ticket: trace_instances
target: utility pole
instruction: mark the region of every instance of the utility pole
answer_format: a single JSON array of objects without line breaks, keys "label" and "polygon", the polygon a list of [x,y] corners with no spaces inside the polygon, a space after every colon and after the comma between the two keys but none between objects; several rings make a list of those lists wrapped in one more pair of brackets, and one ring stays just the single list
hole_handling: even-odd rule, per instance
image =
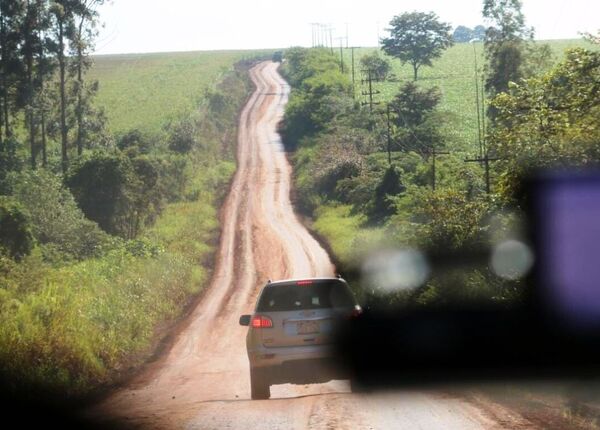
[{"label": "utility pole", "polygon": [[486,194],[491,194],[490,173],[490,162],[497,161],[502,158],[489,157],[487,149],[484,156],[482,157],[471,159],[465,159],[464,162],[473,162],[482,163],[484,167],[485,172]]},{"label": "utility pole", "polygon": [[339,40],[340,44],[339,50],[340,48],[340,64],[341,72],[344,73],[345,71],[344,57],[343,50],[343,44],[344,38],[346,41],[346,45],[347,43],[347,37],[337,37],[336,40]]},{"label": "utility pole", "polygon": [[317,46],[318,45],[317,40],[317,23],[311,23],[312,37],[312,46],[313,48]]},{"label": "utility pole", "polygon": [[349,47],[349,38],[348,40],[349,34],[349,26],[347,22],[345,24],[346,35],[345,33],[346,45],[346,49],[350,48]]},{"label": "utility pole", "polygon": [[386,103],[387,124],[387,145],[388,159],[388,163],[390,167],[392,166],[391,155],[391,133],[390,112],[390,107],[389,102],[387,105]]},{"label": "utility pole", "polygon": [[329,44],[332,56],[334,54],[333,41],[333,28],[331,24],[330,23],[327,29],[329,33]]},{"label": "utility pole", "polygon": [[351,49],[351,60],[352,76],[353,99],[357,98],[355,96],[355,70],[354,51],[355,47],[353,46]]},{"label": "utility pole", "polygon": [[447,151],[437,151],[437,150],[434,145],[428,150],[427,149],[426,154],[430,155],[432,158],[432,190],[435,191],[436,189],[436,159],[437,155],[448,155],[451,153]]},{"label": "utility pole", "polygon": [[346,38],[342,37],[339,37],[335,39],[338,40],[339,40],[340,44],[339,51],[340,49],[340,65],[341,73],[343,74],[345,70],[344,69],[343,47],[343,40]]},{"label": "utility pole", "polygon": [[477,59],[477,53],[475,45],[474,43],[473,45],[475,76],[476,104],[478,128],[479,150],[479,157],[470,159],[465,159],[464,162],[476,162],[483,165],[485,174],[485,178],[486,194],[490,194],[491,190],[490,169],[490,162],[497,161],[501,158],[494,158],[489,156],[489,150],[487,146],[486,130],[485,99],[485,85],[484,81],[485,77],[481,75],[481,87],[479,80],[479,75]]},{"label": "utility pole", "polygon": [[325,38],[324,37],[324,24],[320,23],[318,23],[318,45],[319,47],[323,47]]},{"label": "utility pole", "polygon": [[368,96],[368,101],[362,103],[362,105],[369,105],[370,111],[373,112],[373,106],[379,104],[379,102],[373,102],[373,96],[381,92],[373,89],[373,72],[371,69],[367,69],[362,72],[367,74],[367,80],[363,79],[361,82],[363,85],[368,84],[368,91],[362,91],[362,96]]},{"label": "utility pole", "polygon": [[475,45],[473,44],[474,59],[475,73],[475,80],[476,102],[477,117],[478,131],[479,155],[481,159],[483,156],[483,137],[484,135],[482,129],[482,114],[483,116],[483,121],[485,121],[485,112],[482,112],[480,105],[480,98],[479,81],[477,59],[477,55]]}]

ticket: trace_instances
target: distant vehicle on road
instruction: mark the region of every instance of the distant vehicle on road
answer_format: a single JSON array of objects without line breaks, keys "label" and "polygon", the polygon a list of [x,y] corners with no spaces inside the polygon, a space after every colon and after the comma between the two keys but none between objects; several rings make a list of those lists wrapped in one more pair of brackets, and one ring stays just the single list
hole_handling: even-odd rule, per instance
[{"label": "distant vehicle on road", "polygon": [[250,367],[251,395],[252,399],[269,399],[271,385],[287,383],[305,384],[326,382],[335,379],[347,379],[348,375],[335,357],[334,334],[337,326],[346,319],[360,315],[362,311],[345,280],[338,278],[313,278],[270,282],[263,288],[259,296],[254,314],[240,316],[239,325],[249,326],[246,342]]}]

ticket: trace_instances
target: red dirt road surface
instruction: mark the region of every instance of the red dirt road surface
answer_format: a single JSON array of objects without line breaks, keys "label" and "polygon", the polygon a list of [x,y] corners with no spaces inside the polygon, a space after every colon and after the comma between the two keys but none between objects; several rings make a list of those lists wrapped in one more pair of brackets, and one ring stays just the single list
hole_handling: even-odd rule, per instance
[{"label": "red dirt road surface", "polygon": [[245,347],[246,328],[238,325],[239,315],[252,312],[258,292],[268,279],[334,275],[334,268],[327,253],[302,225],[294,213],[290,198],[291,169],[276,130],[288,98],[289,87],[277,72],[278,63],[262,62],[250,71],[256,89],[241,114],[238,141],[238,168],[222,213],[222,236],[214,275],[211,286],[177,335],[171,347],[127,386],[117,391],[92,411],[103,419],[117,419],[146,428],[177,429],[391,429],[411,428],[432,429],[469,429],[532,428],[531,424],[500,406],[475,404],[458,396],[440,392],[390,392],[368,395],[351,394],[347,381],[335,381],[325,384],[271,386],[272,399],[264,401],[250,401],[249,370]]}]

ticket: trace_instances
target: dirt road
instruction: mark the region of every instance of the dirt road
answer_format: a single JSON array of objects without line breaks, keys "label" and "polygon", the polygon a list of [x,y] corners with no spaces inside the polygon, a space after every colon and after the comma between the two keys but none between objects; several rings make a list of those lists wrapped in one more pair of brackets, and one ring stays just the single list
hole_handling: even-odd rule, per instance
[{"label": "dirt road", "polygon": [[168,352],[129,385],[107,399],[96,412],[140,425],[144,428],[229,429],[337,429],[438,428],[449,429],[530,428],[528,423],[497,406],[483,407],[457,397],[442,393],[406,392],[378,394],[367,396],[351,394],[346,381],[334,381],[327,384],[305,386],[281,385],[272,387],[272,400],[251,402],[245,342],[246,328],[238,325],[239,314],[251,312],[259,289],[269,279],[333,275],[334,268],[328,255],[302,225],[294,214],[289,195],[291,170],[276,130],[288,98],[289,87],[278,73],[276,63],[264,62],[250,70],[256,89],[241,114],[238,143],[238,169],[223,210],[223,229],[215,274],[211,286]]}]

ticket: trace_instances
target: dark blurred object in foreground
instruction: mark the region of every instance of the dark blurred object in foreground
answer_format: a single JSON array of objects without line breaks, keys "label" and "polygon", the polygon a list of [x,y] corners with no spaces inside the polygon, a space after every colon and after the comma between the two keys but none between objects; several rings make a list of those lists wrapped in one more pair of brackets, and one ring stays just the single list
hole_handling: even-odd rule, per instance
[{"label": "dark blurred object in foreground", "polygon": [[[600,171],[543,172],[524,182],[521,205],[527,216],[528,231],[522,246],[531,248],[533,265],[525,281],[525,301],[517,307],[508,308],[491,303],[474,306],[457,303],[441,307],[416,309],[367,307],[360,318],[352,320],[340,335],[341,356],[345,357],[358,385],[370,387],[525,378],[587,377],[600,375]],[[444,265],[460,263],[469,266],[470,260],[487,258],[491,251],[474,255],[472,251],[448,254],[434,253],[427,256],[432,272]]]}]

